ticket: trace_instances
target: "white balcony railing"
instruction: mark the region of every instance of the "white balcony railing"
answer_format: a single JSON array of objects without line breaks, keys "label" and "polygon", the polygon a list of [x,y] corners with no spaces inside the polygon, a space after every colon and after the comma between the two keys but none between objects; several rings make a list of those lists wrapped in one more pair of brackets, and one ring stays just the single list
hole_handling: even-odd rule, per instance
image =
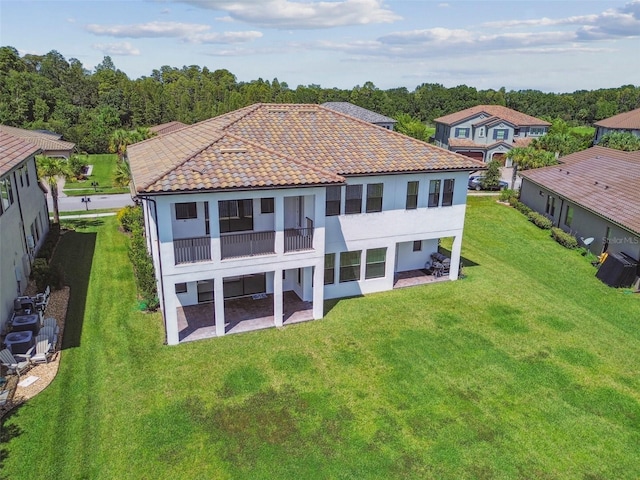
[{"label": "white balcony railing", "polygon": [[175,264],[193,263],[197,262],[210,261],[212,257],[211,254],[211,242],[210,237],[194,237],[196,238],[177,239],[173,241]]},{"label": "white balcony railing", "polygon": [[221,255],[222,259],[238,257],[262,255],[275,253],[275,231],[264,231],[262,232],[253,232],[233,234],[226,234],[221,237]]}]

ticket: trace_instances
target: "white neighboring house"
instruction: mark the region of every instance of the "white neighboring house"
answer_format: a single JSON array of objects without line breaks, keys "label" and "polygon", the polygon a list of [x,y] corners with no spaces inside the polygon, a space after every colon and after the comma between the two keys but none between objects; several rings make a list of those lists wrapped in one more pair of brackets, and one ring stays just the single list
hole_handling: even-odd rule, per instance
[{"label": "white neighboring house", "polygon": [[0,331],[4,330],[13,311],[14,299],[23,293],[26,287],[33,260],[38,249],[42,244],[49,229],[49,223],[46,199],[44,193],[39,184],[36,169],[35,155],[42,151],[38,146],[24,139],[13,136],[0,131],[0,304]]},{"label": "white neighboring house", "polygon": [[292,298],[310,305],[310,320],[323,318],[324,300],[392,290],[396,273],[423,268],[441,238],[453,238],[449,279],[457,279],[465,214],[468,174],[484,166],[479,162],[318,105],[256,104],[128,147],[134,189],[143,207],[148,245],[154,263],[168,344],[177,344],[186,338],[185,310],[197,304],[207,312],[210,336],[220,336],[231,331],[232,306],[242,297],[248,307],[265,296],[269,299],[266,313],[271,325],[282,326]]}]

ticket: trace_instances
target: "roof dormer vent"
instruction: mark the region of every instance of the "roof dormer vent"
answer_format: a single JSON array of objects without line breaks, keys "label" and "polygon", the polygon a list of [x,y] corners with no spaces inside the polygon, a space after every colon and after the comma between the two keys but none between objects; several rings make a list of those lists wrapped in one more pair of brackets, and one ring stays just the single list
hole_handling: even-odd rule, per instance
[{"label": "roof dormer vent", "polygon": [[228,153],[246,153],[247,149],[243,147],[234,147],[232,148],[221,148],[219,152],[223,154]]}]

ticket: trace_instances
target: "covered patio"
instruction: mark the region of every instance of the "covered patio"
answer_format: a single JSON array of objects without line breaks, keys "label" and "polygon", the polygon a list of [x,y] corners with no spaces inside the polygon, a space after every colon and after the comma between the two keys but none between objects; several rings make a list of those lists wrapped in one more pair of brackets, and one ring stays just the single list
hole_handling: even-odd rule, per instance
[{"label": "covered patio", "polygon": [[[225,334],[239,333],[274,327],[273,305],[274,301],[272,293],[225,300]],[[215,337],[215,325],[214,302],[177,308],[179,342],[185,342]],[[293,291],[285,291],[283,295],[283,324],[286,325],[313,320],[313,307],[312,302],[302,301]]]},{"label": "covered patio", "polygon": [[431,283],[440,282],[450,280],[448,275],[437,277],[435,275],[429,274],[423,269],[417,269],[401,272],[397,272],[394,277],[393,289],[409,287]]}]

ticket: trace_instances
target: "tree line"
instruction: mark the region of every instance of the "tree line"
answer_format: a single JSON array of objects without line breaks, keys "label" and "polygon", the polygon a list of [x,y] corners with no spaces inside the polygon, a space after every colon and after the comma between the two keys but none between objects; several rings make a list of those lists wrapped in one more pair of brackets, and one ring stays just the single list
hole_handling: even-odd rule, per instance
[{"label": "tree line", "polygon": [[499,104],[533,116],[549,119],[559,118],[571,125],[591,125],[596,121],[640,107],[640,87],[632,85],[590,91],[581,90],[570,93],[546,93],[536,90],[507,91],[503,88],[483,90],[464,85],[448,88],[436,83],[423,83],[411,91],[404,87],[381,90],[370,81],[349,89],[327,88],[315,84],[290,87],[283,81],[258,79],[243,83],[226,69],[213,70],[193,65],[180,68],[163,66],[138,79],[131,79],[115,66],[111,58],[107,56],[90,72],[75,58],[67,59],[55,50],[43,55],[26,54],[22,57],[14,47],[0,47],[0,123],[23,128],[55,131],[76,144],[79,150],[90,153],[108,152],[110,138],[117,129],[133,130],[177,120],[189,124],[259,102],[270,103],[309,103],[318,104],[329,101],[346,101],[391,117],[402,119],[405,124],[409,118],[428,125],[437,117],[479,104]]}]

